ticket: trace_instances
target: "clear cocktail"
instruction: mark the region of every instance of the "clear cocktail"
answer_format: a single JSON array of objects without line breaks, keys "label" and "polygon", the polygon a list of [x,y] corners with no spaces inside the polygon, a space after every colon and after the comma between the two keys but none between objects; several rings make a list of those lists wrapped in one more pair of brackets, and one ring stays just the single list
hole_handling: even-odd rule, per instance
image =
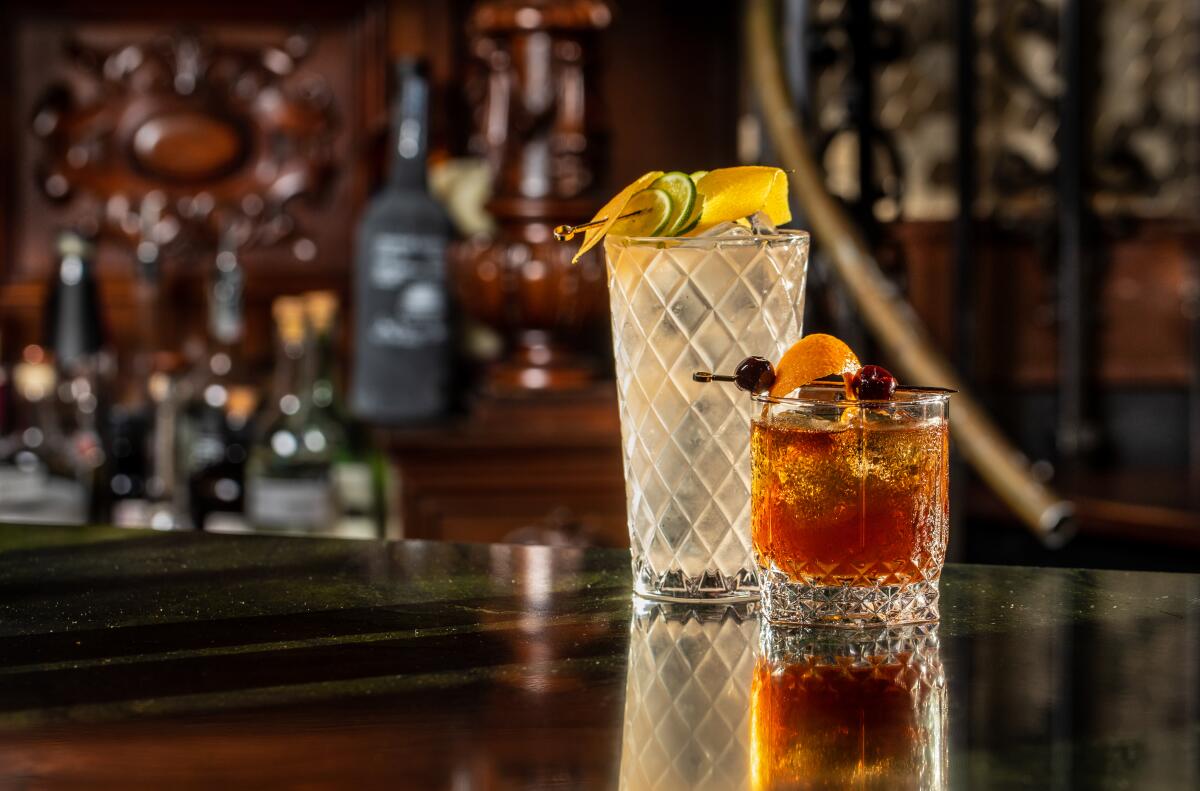
[{"label": "clear cocktail", "polygon": [[801,333],[808,248],[808,234],[788,231],[765,235],[737,234],[683,238],[609,236],[605,241],[624,457],[628,516],[636,593],[649,597],[690,600],[716,600],[758,596],[750,536],[750,467],[748,426],[754,409],[749,398],[732,388],[705,386],[692,380],[695,369],[728,370],[748,354],[781,354]]},{"label": "clear cocktail", "polygon": [[555,237],[565,241],[584,233],[575,261],[603,239],[607,263],[635,592],[646,597],[679,601],[724,601],[759,596],[749,536],[749,443],[746,431],[752,409],[745,398],[693,382],[692,371],[731,366],[750,354],[781,352],[801,335],[809,236],[805,232],[775,230],[790,219],[786,173],[775,167],[745,166],[692,172],[650,170],[610,199],[589,223],[555,228]]}]

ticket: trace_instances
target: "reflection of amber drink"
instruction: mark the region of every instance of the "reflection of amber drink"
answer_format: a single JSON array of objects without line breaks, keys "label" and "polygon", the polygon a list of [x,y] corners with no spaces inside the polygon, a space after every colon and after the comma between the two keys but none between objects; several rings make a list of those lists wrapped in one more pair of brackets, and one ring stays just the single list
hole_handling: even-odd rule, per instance
[{"label": "reflection of amber drink", "polygon": [[841,399],[837,388],[815,387],[802,390],[800,399],[765,399],[752,427],[752,539],[767,598],[767,614],[771,621],[809,623],[858,622],[915,622],[937,619],[937,583],[944,560],[948,531],[948,428],[944,395],[908,397],[899,391],[897,401],[862,407]]},{"label": "reflection of amber drink", "polygon": [[757,660],[752,687],[752,775],[756,791],[782,791],[786,789],[938,789],[945,785],[944,682],[935,647],[931,650],[904,646],[895,652],[866,650],[786,656],[766,652]]}]

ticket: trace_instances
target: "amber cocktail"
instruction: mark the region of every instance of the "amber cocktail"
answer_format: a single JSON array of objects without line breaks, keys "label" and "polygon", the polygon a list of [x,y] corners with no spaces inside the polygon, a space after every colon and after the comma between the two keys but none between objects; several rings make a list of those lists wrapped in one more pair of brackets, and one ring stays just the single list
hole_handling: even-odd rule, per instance
[{"label": "amber cocktail", "polygon": [[780,791],[795,789],[877,789],[881,791],[932,791],[945,788],[947,755],[945,736],[946,705],[944,676],[938,654],[936,625],[905,628],[908,634],[885,630],[878,634],[839,631],[840,635],[857,635],[852,642],[825,639],[806,630],[764,631],[763,646],[755,666],[751,697],[751,760],[754,791]]},{"label": "amber cocktail", "polygon": [[938,619],[938,582],[944,561],[948,534],[948,395],[897,389],[894,398],[884,401],[848,401],[841,386],[817,384],[800,389],[794,398],[755,397],[757,411],[752,423],[752,540],[760,575],[766,617],[774,623],[846,625],[919,623]]}]

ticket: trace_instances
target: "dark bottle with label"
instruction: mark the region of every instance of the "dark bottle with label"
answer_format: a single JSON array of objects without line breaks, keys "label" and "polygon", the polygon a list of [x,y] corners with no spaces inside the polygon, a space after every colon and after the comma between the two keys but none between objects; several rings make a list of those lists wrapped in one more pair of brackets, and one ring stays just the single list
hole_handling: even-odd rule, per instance
[{"label": "dark bottle with label", "polygon": [[8,394],[9,390],[8,381],[8,377],[4,363],[3,349],[4,350],[2,333],[0,333],[0,448],[3,444],[3,438],[6,434],[8,429],[8,417],[10,409],[8,405]]},{"label": "dark bottle with label", "polygon": [[106,451],[110,447],[107,420],[114,359],[107,347],[101,314],[102,310],[93,268],[94,246],[90,240],[73,231],[63,231],[58,237],[59,266],[52,282],[44,312],[47,347],[52,353],[58,384],[55,394],[58,427],[63,439],[63,447],[77,481],[86,489],[89,520],[104,520],[108,517],[109,498],[106,483],[110,466]]},{"label": "dark bottle with label", "polygon": [[45,331],[48,347],[53,351],[57,365],[61,371],[73,375],[80,373],[90,376],[99,366],[99,360],[104,350],[104,331],[99,297],[92,264],[94,249],[92,243],[81,235],[72,231],[63,231],[58,238],[59,265],[50,286],[48,299],[45,308]]},{"label": "dark bottle with label", "polygon": [[418,64],[405,60],[396,66],[397,90],[393,110],[389,183],[369,201],[358,230],[355,269],[356,321],[354,337],[355,352],[350,403],[354,416],[375,423],[402,423],[434,418],[447,412],[451,398],[454,340],[453,323],[446,281],[446,252],[452,229],[447,214],[429,195],[426,184],[428,84]]},{"label": "dark bottle with label", "polygon": [[214,520],[225,520],[242,512],[244,503],[244,470],[248,454],[249,422],[257,401],[255,391],[245,383],[248,378],[241,362],[241,346],[243,335],[243,271],[232,246],[225,245],[218,254],[208,296],[208,340],[206,349],[193,370],[185,379],[175,426],[174,496],[176,515],[187,518],[195,529],[212,529]]}]

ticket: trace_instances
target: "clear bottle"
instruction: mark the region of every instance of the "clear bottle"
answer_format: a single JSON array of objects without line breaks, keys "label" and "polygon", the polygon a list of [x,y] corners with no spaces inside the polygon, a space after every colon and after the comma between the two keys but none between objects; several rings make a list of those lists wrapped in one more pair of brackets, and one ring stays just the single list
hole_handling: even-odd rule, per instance
[{"label": "clear bottle", "polygon": [[383,490],[385,465],[380,454],[372,449],[362,428],[351,419],[344,408],[336,343],[339,306],[337,296],[332,290],[303,294],[305,311],[312,334],[313,367],[315,372],[311,394],[314,411],[341,429],[334,448],[332,476],[336,515],[334,530],[339,536],[368,538],[381,537],[383,530]]},{"label": "clear bottle", "polygon": [[241,344],[243,335],[242,270],[232,249],[227,248],[218,253],[209,293],[208,341],[192,370],[179,384],[176,396],[179,406],[174,409],[175,436],[174,449],[175,458],[173,490],[176,514],[182,525],[204,530],[214,514],[236,514],[242,511],[244,499],[244,470],[247,458],[246,428],[230,410],[244,411],[244,404],[234,400],[235,391],[256,400],[241,362]]},{"label": "clear bottle", "polygon": [[426,420],[443,414],[449,409],[452,385],[454,334],[446,281],[446,251],[452,228],[446,212],[431,198],[426,185],[427,154],[428,86],[421,67],[415,61],[401,61],[396,67],[397,91],[393,107],[390,173],[386,186],[370,199],[359,225],[356,239],[354,361],[350,405],[355,416],[369,422],[392,423]]},{"label": "clear bottle", "polygon": [[317,408],[313,400],[316,366],[303,301],[295,297],[279,297],[272,306],[277,342],[273,388],[270,396],[257,417],[247,473],[246,516],[251,527],[258,530],[308,533],[329,532],[335,527],[337,513],[333,482],[333,468],[338,449],[346,442],[343,430],[324,408]]},{"label": "clear bottle", "polygon": [[336,333],[339,308],[337,294],[332,291],[313,291],[301,296],[305,318],[311,333],[311,352],[314,373],[311,394],[313,408],[335,422],[344,424],[349,420],[341,400],[341,383],[337,364]]}]

